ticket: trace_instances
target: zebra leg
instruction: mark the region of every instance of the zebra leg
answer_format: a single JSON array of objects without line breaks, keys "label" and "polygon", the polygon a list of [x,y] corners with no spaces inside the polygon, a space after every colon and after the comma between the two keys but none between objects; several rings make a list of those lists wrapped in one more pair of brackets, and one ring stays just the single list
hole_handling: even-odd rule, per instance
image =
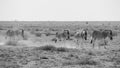
[{"label": "zebra leg", "polygon": [[77,46],[78,44],[78,40],[76,40]]},{"label": "zebra leg", "polygon": [[24,40],[24,34],[21,34],[21,35]]},{"label": "zebra leg", "polygon": [[92,45],[93,41],[93,40],[91,40],[90,42]]},{"label": "zebra leg", "polygon": [[91,39],[90,43],[92,44],[94,39],[93,37],[89,38]]},{"label": "zebra leg", "polygon": [[5,36],[5,40],[6,39],[9,37]]},{"label": "zebra leg", "polygon": [[9,41],[12,41],[12,37],[9,37]]},{"label": "zebra leg", "polygon": [[93,42],[93,47],[94,49],[94,45],[95,45]]},{"label": "zebra leg", "polygon": [[67,40],[70,40],[70,36],[69,37],[68,35]]},{"label": "zebra leg", "polygon": [[93,45],[93,49],[95,46],[95,40],[92,40]]},{"label": "zebra leg", "polygon": [[104,41],[105,45],[107,45],[107,41],[105,39]]},{"label": "zebra leg", "polygon": [[23,32],[22,36],[24,40],[25,39],[24,34]]},{"label": "zebra leg", "polygon": [[93,49],[95,45],[95,40],[97,39],[91,37],[91,41],[89,42],[93,45]]},{"label": "zebra leg", "polygon": [[79,47],[79,39],[77,39],[77,44]]},{"label": "zebra leg", "polygon": [[87,36],[86,35],[84,39],[87,40]]},{"label": "zebra leg", "polygon": [[98,46],[99,50],[101,46],[99,44]]},{"label": "zebra leg", "polygon": [[107,43],[107,42],[104,38],[104,44],[105,42],[104,48],[107,49],[106,47]]},{"label": "zebra leg", "polygon": [[81,44],[81,48],[84,49],[84,40],[82,39],[80,40]]},{"label": "zebra leg", "polygon": [[106,49],[107,49],[105,45],[104,47]]},{"label": "zebra leg", "polygon": [[94,49],[94,43],[92,38],[90,42],[93,46]]},{"label": "zebra leg", "polygon": [[55,43],[57,43],[57,39],[56,38]]},{"label": "zebra leg", "polygon": [[61,37],[60,39],[59,37],[59,41],[62,41]]},{"label": "zebra leg", "polygon": [[81,38],[80,41],[81,45],[83,45],[83,40]]}]

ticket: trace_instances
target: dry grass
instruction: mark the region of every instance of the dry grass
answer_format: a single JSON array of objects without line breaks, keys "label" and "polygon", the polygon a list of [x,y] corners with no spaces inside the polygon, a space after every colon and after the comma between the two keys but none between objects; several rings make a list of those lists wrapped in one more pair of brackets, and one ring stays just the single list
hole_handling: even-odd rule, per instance
[{"label": "dry grass", "polygon": [[84,61],[78,60],[80,61],[75,61],[65,62],[64,61],[63,66],[70,65],[98,65],[98,62],[97,61],[89,60],[82,60]]},{"label": "dry grass", "polygon": [[[38,66],[38,68],[53,68],[51,67],[58,68],[64,68],[66,66],[70,66],[67,68],[71,68],[72,66],[78,66],[78,68],[97,68],[97,66],[102,66],[98,68],[120,68],[120,55],[119,51],[116,51],[110,52],[110,49],[106,49],[105,51],[102,51],[102,47],[101,47],[99,51],[93,48],[88,49],[86,46],[84,50],[72,49],[64,47],[55,47],[53,43],[53,46],[52,44],[50,45],[46,45],[38,47],[32,48],[30,49],[29,47],[25,48],[20,48],[8,50],[10,49],[3,46],[5,48],[0,47],[0,68],[23,68],[26,66],[33,66],[33,68]],[[78,29],[81,28],[87,28],[91,31],[88,31],[91,33],[93,29],[101,29],[99,28],[107,29],[107,27],[109,27],[109,29],[115,30],[119,30],[119,28],[113,28],[108,26],[86,26],[88,27],[77,25],[67,27],[62,25],[60,27],[59,25],[57,29],[51,29],[51,31],[59,31],[63,29],[70,28],[73,32]],[[34,39],[35,36],[37,37],[37,38],[50,40],[51,38],[51,34],[49,32],[45,34],[47,35],[46,37],[42,37],[40,33],[35,33],[34,31],[27,35],[26,33],[24,41],[25,40]],[[6,45],[17,46],[19,45],[18,41],[10,40],[6,42]],[[113,34],[114,37],[119,36],[119,31],[114,31]],[[115,47],[110,45],[111,49]],[[31,27],[31,26],[28,28],[37,28],[35,27]],[[34,64],[30,63],[34,61],[35,62]],[[42,45],[43,42],[38,43]],[[46,28],[42,26],[44,30]],[[59,43],[63,43],[61,42],[58,42],[55,44]],[[91,45],[87,43],[89,47]],[[118,53],[117,55],[113,55],[116,53]],[[103,46],[105,45],[103,44],[100,45]],[[117,45],[118,47],[119,50],[119,45]],[[88,64],[88,67],[84,67],[85,66],[87,66]],[[95,67],[90,67],[90,66],[94,66]],[[49,28],[48,26],[45,27]],[[29,67],[25,67],[27,68],[29,68]],[[36,35],[34,36],[31,35]],[[45,38],[48,37],[50,38]],[[117,41],[119,42],[118,39]],[[49,66],[51,65],[52,67]],[[82,65],[83,67],[81,67]],[[73,67],[75,68],[77,67]],[[53,40],[54,42],[54,39]]]},{"label": "dry grass", "polygon": [[6,45],[17,46],[18,42],[19,41],[16,41],[10,40],[6,42]]},{"label": "dry grass", "polygon": [[58,47],[56,50],[59,52],[69,52],[70,49],[63,47]]},{"label": "dry grass", "polygon": [[69,52],[71,50],[69,48],[63,47],[56,47],[53,45],[44,45],[46,46],[42,46],[35,48],[35,50],[39,50],[50,51],[63,52]]},{"label": "dry grass", "polygon": [[44,45],[46,46],[42,46],[35,49],[38,50],[50,51],[56,51],[57,48],[55,46],[51,45]]},{"label": "dry grass", "polygon": [[41,37],[41,33],[37,33],[35,34],[37,37]]}]

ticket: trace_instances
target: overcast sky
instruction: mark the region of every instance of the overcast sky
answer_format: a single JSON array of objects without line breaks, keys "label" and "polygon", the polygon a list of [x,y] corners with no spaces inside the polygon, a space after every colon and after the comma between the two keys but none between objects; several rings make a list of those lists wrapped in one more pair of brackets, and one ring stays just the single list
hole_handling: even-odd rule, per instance
[{"label": "overcast sky", "polygon": [[0,0],[0,20],[7,20],[12,21],[10,20],[15,20],[15,19],[19,21],[51,21],[120,21],[120,0]]}]

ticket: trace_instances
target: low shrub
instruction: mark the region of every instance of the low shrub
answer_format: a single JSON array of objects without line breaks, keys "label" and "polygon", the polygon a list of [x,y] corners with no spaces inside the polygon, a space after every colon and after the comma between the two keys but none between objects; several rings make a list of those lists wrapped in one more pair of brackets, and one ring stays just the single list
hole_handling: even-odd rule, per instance
[{"label": "low shrub", "polygon": [[57,50],[59,52],[68,52],[70,50],[68,48],[62,47],[58,47]]},{"label": "low shrub", "polygon": [[56,47],[52,45],[44,45],[46,46],[37,47],[37,50],[41,50],[50,51],[56,51]]},{"label": "low shrub", "polygon": [[37,33],[35,34],[37,37],[41,37],[41,33]]}]

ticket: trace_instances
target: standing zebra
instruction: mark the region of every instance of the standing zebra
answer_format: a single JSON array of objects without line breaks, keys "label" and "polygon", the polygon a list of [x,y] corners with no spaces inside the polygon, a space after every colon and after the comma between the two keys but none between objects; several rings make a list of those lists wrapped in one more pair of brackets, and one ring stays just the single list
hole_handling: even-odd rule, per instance
[{"label": "standing zebra", "polygon": [[[91,43],[93,43],[93,47],[94,49],[95,42],[96,40],[100,40],[103,39],[105,43],[106,46],[107,44],[105,41],[105,40],[108,36],[110,39],[110,40],[114,40],[113,39],[112,35],[113,36],[112,30],[106,30],[100,31],[94,30],[91,37]],[[104,48],[106,48],[105,45]]]},{"label": "standing zebra", "polygon": [[70,38],[70,34],[69,30],[64,30],[62,33],[58,32],[56,32],[56,38],[60,39],[58,40],[60,41],[65,40],[69,40]]},{"label": "standing zebra", "polygon": [[[76,31],[74,35],[74,37],[76,40],[78,45],[79,45],[79,41],[82,40],[87,40],[87,34],[88,36],[87,31],[87,29],[81,29],[83,30]],[[81,43],[83,43],[82,41]]]}]

